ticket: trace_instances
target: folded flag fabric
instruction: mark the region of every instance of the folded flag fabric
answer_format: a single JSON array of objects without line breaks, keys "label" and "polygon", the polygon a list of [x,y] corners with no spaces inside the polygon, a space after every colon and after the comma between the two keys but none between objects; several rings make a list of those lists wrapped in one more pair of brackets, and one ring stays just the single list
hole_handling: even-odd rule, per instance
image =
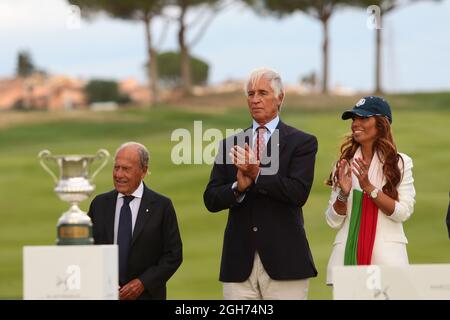
[{"label": "folded flag fabric", "polygon": [[375,241],[378,213],[378,208],[370,197],[365,193],[359,190],[353,189],[353,200],[350,220],[347,240],[344,258],[344,265],[370,265],[371,261],[374,242]]}]

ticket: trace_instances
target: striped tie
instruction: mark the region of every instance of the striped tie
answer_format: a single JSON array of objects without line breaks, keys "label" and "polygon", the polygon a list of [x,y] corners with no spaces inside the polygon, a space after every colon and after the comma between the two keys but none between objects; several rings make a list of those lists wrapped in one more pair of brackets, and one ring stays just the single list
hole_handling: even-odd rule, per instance
[{"label": "striped tie", "polygon": [[257,160],[260,161],[262,157],[266,146],[265,135],[267,129],[265,126],[261,126],[257,128],[256,150]]}]

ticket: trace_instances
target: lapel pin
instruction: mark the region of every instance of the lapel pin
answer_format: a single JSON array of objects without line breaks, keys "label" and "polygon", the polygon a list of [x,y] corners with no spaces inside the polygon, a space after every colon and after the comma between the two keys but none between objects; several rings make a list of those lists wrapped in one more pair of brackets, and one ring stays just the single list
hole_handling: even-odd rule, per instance
[{"label": "lapel pin", "polygon": [[149,209],[146,209],[146,213],[149,213]]}]

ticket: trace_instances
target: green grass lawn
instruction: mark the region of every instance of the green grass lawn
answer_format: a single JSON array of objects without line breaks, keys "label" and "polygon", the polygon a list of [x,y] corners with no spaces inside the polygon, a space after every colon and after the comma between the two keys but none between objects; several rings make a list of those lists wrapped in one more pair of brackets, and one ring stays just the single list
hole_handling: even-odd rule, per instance
[{"label": "green grass lawn", "polygon": [[[112,154],[121,143],[130,140],[142,142],[149,148],[151,155],[150,173],[145,182],[152,188],[172,198],[177,212],[184,246],[184,262],[169,283],[168,299],[222,299],[221,287],[218,278],[223,236],[227,213],[210,214],[204,207],[202,197],[211,169],[210,165],[174,165],[171,161],[171,149],[176,143],[170,140],[172,131],[180,127],[193,131],[193,120],[203,120],[203,128],[245,128],[251,123],[246,108],[225,110],[215,113],[208,109],[194,111],[175,109],[160,106],[150,110],[128,109],[106,114],[104,120],[98,114],[88,122],[89,112],[66,118],[62,115],[53,120],[48,113],[29,113],[40,120],[24,124],[17,124],[0,129],[0,220],[0,299],[22,298],[22,246],[27,245],[54,245],[57,219],[69,206],[59,200],[53,190],[53,181],[38,164],[37,153],[45,148],[56,154],[72,153],[91,154],[104,147]],[[444,223],[450,186],[450,105],[447,94],[432,100],[432,108],[427,103],[427,99],[419,95],[391,97],[402,106],[394,110],[393,131],[399,150],[413,157],[417,204],[411,220],[405,223],[405,231],[409,241],[408,249],[411,263],[450,263],[450,244]],[[316,135],[319,142],[314,185],[309,199],[304,208],[306,231],[320,276],[310,281],[310,299],[331,299],[331,289],[325,286],[326,267],[335,232],[326,225],[324,214],[330,191],[323,183],[331,170],[342,136],[349,131],[350,122],[340,121],[341,108],[303,108],[290,101],[282,110],[282,119],[289,124]],[[112,160],[95,180],[97,194],[112,189]],[[81,204],[82,210],[88,210],[89,200]],[[0,117],[7,117],[6,113],[0,113]]]}]

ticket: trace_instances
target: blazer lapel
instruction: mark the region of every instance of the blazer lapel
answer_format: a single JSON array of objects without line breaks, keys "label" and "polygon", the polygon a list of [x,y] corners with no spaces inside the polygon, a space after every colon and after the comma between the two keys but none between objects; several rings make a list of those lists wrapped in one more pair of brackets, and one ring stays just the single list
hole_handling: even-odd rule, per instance
[{"label": "blazer lapel", "polygon": [[139,235],[142,231],[147,221],[151,215],[152,211],[152,202],[154,202],[152,191],[146,187],[145,183],[144,186],[144,190],[137,217],[133,233],[132,240],[132,246]]},{"label": "blazer lapel", "polygon": [[105,222],[106,234],[106,238],[107,242],[113,244],[114,242],[114,226],[115,216],[117,197],[118,193],[115,190],[110,193],[110,197],[112,197],[107,202],[106,213]]},{"label": "blazer lapel", "polygon": [[279,131],[279,153],[281,154],[282,151],[286,144],[286,140],[287,130],[286,125],[280,120],[278,124],[277,128]]}]

